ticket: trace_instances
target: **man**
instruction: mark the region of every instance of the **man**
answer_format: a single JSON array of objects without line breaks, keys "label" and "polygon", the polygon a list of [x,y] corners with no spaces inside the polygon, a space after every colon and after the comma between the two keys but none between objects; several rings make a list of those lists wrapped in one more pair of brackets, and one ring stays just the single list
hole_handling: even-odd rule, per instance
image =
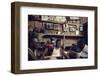
[{"label": "man", "polygon": [[[29,25],[28,30],[28,48],[29,60],[33,60],[36,59],[37,52],[38,46],[38,29],[36,28],[33,29],[32,25]],[[33,56],[32,57],[32,55],[33,55]],[[33,59],[33,57],[34,57],[34,58]]]},{"label": "man", "polygon": [[52,54],[50,59],[59,59],[61,56],[61,39],[57,39],[56,42],[56,47],[54,47]]},{"label": "man", "polygon": [[88,58],[88,45],[86,44],[84,39],[80,40],[78,42],[78,44],[77,44],[81,51],[78,53],[78,58]]}]

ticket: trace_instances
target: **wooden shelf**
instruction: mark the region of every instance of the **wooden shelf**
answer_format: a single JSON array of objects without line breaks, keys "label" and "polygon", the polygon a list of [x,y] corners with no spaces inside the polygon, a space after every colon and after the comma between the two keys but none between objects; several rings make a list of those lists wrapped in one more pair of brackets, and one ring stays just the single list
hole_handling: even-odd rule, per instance
[{"label": "wooden shelf", "polygon": [[73,25],[79,25],[81,23],[68,23],[66,24]]},{"label": "wooden shelf", "polygon": [[[64,38],[64,35],[60,34],[62,35],[50,34],[44,34],[43,38],[53,38],[51,37],[58,38]],[[85,37],[81,35],[77,36],[71,36],[65,35],[65,38],[68,39],[76,39],[83,38]]]},{"label": "wooden shelf", "polygon": [[49,23],[59,24],[64,24],[64,22],[62,23],[61,22],[49,21],[38,20],[34,20],[32,21],[37,21]]}]

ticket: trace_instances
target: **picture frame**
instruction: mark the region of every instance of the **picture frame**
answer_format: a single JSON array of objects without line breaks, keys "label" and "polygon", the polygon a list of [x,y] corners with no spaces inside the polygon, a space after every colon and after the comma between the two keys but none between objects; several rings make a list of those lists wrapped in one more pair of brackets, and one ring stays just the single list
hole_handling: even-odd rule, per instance
[{"label": "picture frame", "polygon": [[61,25],[62,24],[56,24],[55,22],[54,26],[54,30],[60,30],[62,28]]},{"label": "picture frame", "polygon": [[77,26],[76,25],[72,26],[74,25],[69,25],[69,31],[71,32],[75,32],[77,28]]},{"label": "picture frame", "polygon": [[46,23],[46,29],[51,30],[53,30],[54,27],[53,23]]},{"label": "picture frame", "polygon": [[[94,6],[81,6],[81,5],[62,5],[62,4],[48,4],[48,3],[29,3],[29,2],[13,2],[13,3],[11,3],[11,72],[15,74],[25,74],[25,73],[40,73],[40,72],[58,72],[58,71],[89,70],[89,69],[97,69],[97,66],[98,66],[97,57],[99,56],[97,55],[99,53],[97,52],[97,33],[99,32],[97,30],[98,27],[97,27],[97,7],[94,7]],[[24,24],[22,23],[23,21],[25,22],[22,17],[25,15],[27,19],[27,16],[25,14],[27,13],[30,13],[28,11],[26,12],[25,9],[27,9],[28,10],[29,9],[29,10],[36,10],[34,11],[35,12],[35,11],[39,11],[40,10],[40,8],[42,8],[41,11],[43,11],[43,9],[47,9],[45,10],[46,11],[46,10],[53,13],[54,14],[60,15],[61,13],[59,13],[59,12],[61,12],[61,11],[59,11],[59,9],[64,11],[63,12],[65,12],[66,13],[66,11],[69,11],[69,13],[72,12],[74,10],[75,12],[74,13],[76,12],[76,14],[74,14],[72,13],[68,15],[69,16],[69,15],[78,15],[79,13],[77,11],[85,11],[88,15],[91,15],[91,14],[94,15],[92,16],[92,19],[90,19],[91,17],[89,16],[89,19],[88,19],[89,23],[93,21],[93,24],[92,24],[93,26],[90,26],[91,24],[88,25],[89,26],[88,28],[92,28],[92,33],[93,33],[93,35],[90,34],[90,33],[88,34],[89,35],[88,38],[90,38],[91,36],[92,40],[91,39],[90,40],[88,39],[88,41],[93,41],[88,43],[88,45],[91,44],[93,45],[92,47],[91,46],[89,46],[89,58],[86,60],[85,59],[81,60],[81,59],[76,59],[76,60],[72,59],[72,60],[67,60],[67,63],[69,63],[68,65],[62,62],[65,62],[65,60],[59,60],[59,61],[55,60],[52,61],[51,59],[50,61],[33,61],[33,62],[29,62],[28,60],[27,63],[29,62],[29,64],[27,64],[24,62],[23,58],[22,58],[25,53],[24,54],[22,50],[24,49],[25,52],[25,49],[27,47],[27,44],[24,45],[22,45],[23,44],[22,42],[23,42],[24,39],[28,39],[25,36],[24,39],[22,39],[23,37],[21,37],[25,35],[25,33],[27,34],[27,31],[25,32],[25,30],[24,30],[24,34],[22,33],[23,31],[22,29],[27,28],[27,26],[22,26]],[[52,10],[49,9],[53,9],[56,10],[56,12],[59,11],[58,13],[52,12]],[[22,68],[23,67],[23,64],[26,64],[24,66],[27,66],[27,68],[24,67],[24,68]],[[38,14],[43,14],[44,15],[43,13],[45,12],[42,13],[42,12],[39,12]],[[82,14],[84,14],[84,13],[81,14],[80,12],[80,16],[82,15],[82,16],[85,16],[85,15],[82,15]],[[92,49],[92,53],[90,53],[90,49]],[[33,65],[28,65],[32,63],[35,63]],[[75,64],[75,62],[79,64]],[[23,11],[24,10],[24,13],[22,13]],[[93,56],[91,57],[90,54]],[[88,30],[91,31],[91,29]],[[82,61],[83,63],[80,63]],[[26,58],[26,60],[28,59]],[[90,59],[89,61],[88,59]],[[91,62],[90,60],[92,60]],[[35,9],[32,8],[35,8]],[[37,12],[35,13],[36,14]],[[75,61],[75,62],[72,62]],[[25,7],[23,8],[23,7]],[[24,8],[26,8],[24,9]],[[88,16],[86,15],[86,16]],[[26,19],[26,20],[28,20]],[[75,37],[73,36],[73,37]],[[23,47],[23,46],[25,46]],[[85,63],[84,62],[85,61]],[[88,63],[88,62],[90,62]],[[46,63],[44,64],[44,63]],[[48,64],[48,63],[50,63]],[[75,66],[75,65],[77,65]],[[68,12],[67,13],[68,13]],[[87,12],[88,12],[88,13]],[[24,15],[23,15],[24,14]],[[46,14],[45,14],[46,15]],[[47,15],[48,15],[48,14]],[[66,14],[65,15],[66,15]],[[92,21],[91,21],[92,20]],[[27,25],[27,24],[26,24]],[[24,28],[23,28],[24,27]],[[25,47],[26,46],[26,47]],[[92,48],[93,47],[93,48]],[[92,59],[91,59],[92,58]],[[77,61],[76,60],[77,60]],[[39,62],[39,63],[38,63]],[[42,65],[41,65],[42,64]],[[71,65],[70,65],[71,64]],[[54,66],[55,66],[55,67]],[[31,68],[32,67],[32,68]]]}]

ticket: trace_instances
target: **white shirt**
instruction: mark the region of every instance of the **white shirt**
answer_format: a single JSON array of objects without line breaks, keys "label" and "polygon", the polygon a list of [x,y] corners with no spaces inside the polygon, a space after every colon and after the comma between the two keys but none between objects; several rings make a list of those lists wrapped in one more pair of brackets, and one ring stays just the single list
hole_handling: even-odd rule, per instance
[{"label": "white shirt", "polygon": [[78,57],[86,57],[87,59],[88,55],[88,46],[86,44],[83,49],[79,54],[78,52]]},{"label": "white shirt", "polygon": [[54,49],[50,59],[57,59],[55,58],[61,56],[60,53],[60,48],[56,49],[55,47]]}]

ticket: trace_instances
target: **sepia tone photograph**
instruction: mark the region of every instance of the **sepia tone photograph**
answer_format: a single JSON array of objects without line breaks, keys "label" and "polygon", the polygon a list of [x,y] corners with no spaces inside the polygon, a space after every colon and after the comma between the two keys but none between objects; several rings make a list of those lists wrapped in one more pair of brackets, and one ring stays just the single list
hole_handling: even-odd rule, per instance
[{"label": "sepia tone photograph", "polygon": [[68,16],[60,16],[44,15],[28,15],[28,59],[29,61],[36,60],[51,60],[68,59],[81,59],[88,58],[88,17],[84,17]]},{"label": "sepia tone photograph", "polygon": [[16,74],[29,73],[35,73],[50,72],[65,71],[82,70],[93,69],[97,69],[97,53],[98,55],[97,48],[97,41],[98,43],[97,34],[98,30],[97,23],[97,7],[91,6],[86,6],[70,5],[50,4],[45,3],[17,2],[13,2],[11,5],[11,53],[11,72]]}]

